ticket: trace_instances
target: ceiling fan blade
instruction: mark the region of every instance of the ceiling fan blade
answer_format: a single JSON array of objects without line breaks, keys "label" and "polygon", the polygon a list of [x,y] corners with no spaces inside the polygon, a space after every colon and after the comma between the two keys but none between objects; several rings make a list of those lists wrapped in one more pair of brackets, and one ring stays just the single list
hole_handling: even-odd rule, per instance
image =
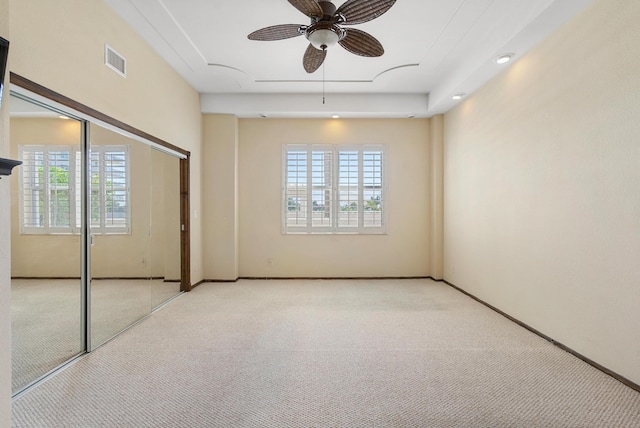
[{"label": "ceiling fan blade", "polygon": [[299,30],[301,26],[297,24],[282,24],[263,28],[255,31],[248,35],[249,40],[269,41],[280,40],[294,37],[302,35]]},{"label": "ceiling fan blade", "polygon": [[365,32],[357,29],[350,28],[345,30],[347,35],[338,43],[346,50],[354,54],[366,57],[377,57],[384,54],[384,49],[380,42],[376,38]]},{"label": "ceiling fan blade", "polygon": [[303,59],[303,64],[304,68],[307,73],[313,73],[321,66],[325,59],[327,52],[326,50],[319,50],[312,46],[310,43],[305,53]]},{"label": "ceiling fan blade", "polygon": [[386,12],[395,4],[396,0],[348,0],[337,9],[336,14],[340,14],[345,18],[345,22],[341,24],[350,25],[363,23],[375,19]]},{"label": "ceiling fan blade", "polygon": [[310,18],[314,17],[319,19],[323,17],[323,11],[322,9],[316,0],[288,0],[293,6],[305,15]]}]

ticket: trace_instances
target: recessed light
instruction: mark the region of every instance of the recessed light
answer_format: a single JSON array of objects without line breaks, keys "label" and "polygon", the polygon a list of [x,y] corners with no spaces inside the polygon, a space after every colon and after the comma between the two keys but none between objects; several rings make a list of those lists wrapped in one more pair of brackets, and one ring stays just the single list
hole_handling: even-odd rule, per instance
[{"label": "recessed light", "polygon": [[259,115],[261,118],[265,118],[269,117],[265,114],[263,113]]},{"label": "recessed light", "polygon": [[415,114],[412,114],[408,115],[408,118],[415,118],[416,115]]},{"label": "recessed light", "polygon": [[504,54],[500,55],[493,60],[498,64],[504,64],[508,62],[513,58],[515,54],[511,53],[507,53],[509,54]]},{"label": "recessed light", "polygon": [[62,115],[57,116],[61,119],[67,120],[70,119],[68,116]]},{"label": "recessed light", "polygon": [[459,100],[463,98],[466,94],[464,93],[456,93],[458,94],[454,94],[452,97],[453,100]]},{"label": "recessed light", "polygon": [[333,119],[337,119],[341,117],[340,116],[336,114],[335,114],[331,116]]}]

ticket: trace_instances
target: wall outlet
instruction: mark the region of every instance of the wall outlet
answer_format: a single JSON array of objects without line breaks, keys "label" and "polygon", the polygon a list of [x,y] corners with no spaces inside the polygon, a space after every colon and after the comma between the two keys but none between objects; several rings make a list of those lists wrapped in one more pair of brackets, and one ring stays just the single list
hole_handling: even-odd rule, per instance
[{"label": "wall outlet", "polygon": [[268,268],[272,268],[273,266],[273,260],[272,258],[268,258],[267,261],[267,266]]}]

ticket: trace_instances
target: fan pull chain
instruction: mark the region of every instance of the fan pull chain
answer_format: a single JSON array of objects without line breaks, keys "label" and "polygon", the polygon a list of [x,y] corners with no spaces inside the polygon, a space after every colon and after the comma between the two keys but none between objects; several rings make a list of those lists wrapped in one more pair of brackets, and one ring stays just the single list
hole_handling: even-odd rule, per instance
[{"label": "fan pull chain", "polygon": [[325,62],[324,60],[322,64],[323,72],[323,83],[322,87],[323,95],[323,106],[325,103]]}]

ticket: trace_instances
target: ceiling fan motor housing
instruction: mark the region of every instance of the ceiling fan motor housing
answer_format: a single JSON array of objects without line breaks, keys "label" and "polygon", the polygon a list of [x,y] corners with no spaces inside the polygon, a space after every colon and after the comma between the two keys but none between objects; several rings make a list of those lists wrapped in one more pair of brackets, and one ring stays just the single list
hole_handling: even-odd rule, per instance
[{"label": "ceiling fan motor housing", "polygon": [[321,8],[323,12],[323,17],[319,17],[318,16],[317,21],[329,21],[333,19],[336,11],[337,9],[335,5],[330,1],[325,0],[321,0],[317,2]]},{"label": "ceiling fan motor housing", "polygon": [[337,8],[331,1],[325,0],[321,0],[317,2],[323,12],[323,16],[319,18],[312,17],[311,25],[306,28],[304,32],[305,36],[314,47],[319,50],[325,50],[329,47],[333,46],[345,37],[346,33],[344,29],[337,25],[338,20],[335,15]]}]

